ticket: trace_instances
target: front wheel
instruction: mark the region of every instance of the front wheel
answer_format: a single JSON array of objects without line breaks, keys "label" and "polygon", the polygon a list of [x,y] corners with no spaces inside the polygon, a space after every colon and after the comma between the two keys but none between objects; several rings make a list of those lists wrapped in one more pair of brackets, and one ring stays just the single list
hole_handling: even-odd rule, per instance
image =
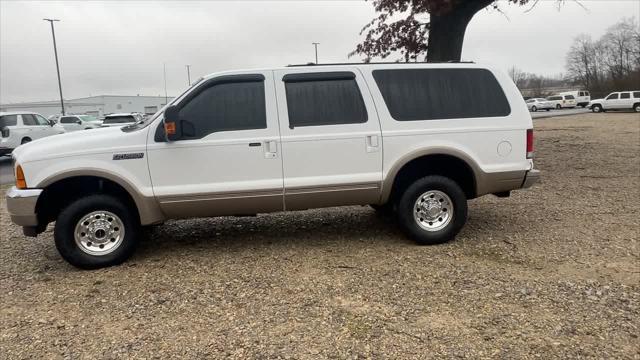
[{"label": "front wheel", "polygon": [[591,107],[592,112],[597,113],[599,113],[603,111],[603,109],[601,105],[597,104],[596,104]]},{"label": "front wheel", "polygon": [[447,177],[432,175],[419,179],[409,186],[402,195],[398,205],[397,212],[399,223],[408,236],[421,245],[440,244],[454,239],[465,223],[467,218],[467,200],[465,194],[457,183]]},{"label": "front wheel", "polygon": [[557,109],[555,110],[560,110],[561,109],[561,105],[557,104],[555,108]]},{"label": "front wheel", "polygon": [[91,195],[77,200],[66,207],[59,215],[55,224],[54,235],[56,247],[63,258],[71,264],[79,268],[88,269],[95,269],[120,264],[132,255],[137,245],[140,233],[140,225],[135,213],[118,198],[107,195]]},{"label": "front wheel", "polygon": [[531,111],[533,112],[537,112],[537,107],[536,106],[532,106]]}]

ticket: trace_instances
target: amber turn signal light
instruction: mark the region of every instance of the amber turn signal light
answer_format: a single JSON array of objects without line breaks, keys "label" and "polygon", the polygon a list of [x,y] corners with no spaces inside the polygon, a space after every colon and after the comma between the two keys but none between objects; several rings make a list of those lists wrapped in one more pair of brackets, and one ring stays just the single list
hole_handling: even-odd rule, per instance
[{"label": "amber turn signal light", "polygon": [[20,165],[17,165],[16,170],[16,187],[19,189],[26,189],[27,187],[26,181],[25,178],[24,173]]},{"label": "amber turn signal light", "polygon": [[175,122],[165,122],[164,125],[164,129],[166,134],[169,135],[175,135],[176,133],[176,126]]}]

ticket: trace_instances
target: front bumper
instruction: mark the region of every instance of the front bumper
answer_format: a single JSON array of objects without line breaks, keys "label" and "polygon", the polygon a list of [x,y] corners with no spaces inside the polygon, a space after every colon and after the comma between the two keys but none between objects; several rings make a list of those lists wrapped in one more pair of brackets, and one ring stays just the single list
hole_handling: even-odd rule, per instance
[{"label": "front bumper", "polygon": [[7,154],[11,154],[14,149],[12,148],[1,146],[0,147],[0,156],[7,155]]},{"label": "front bumper", "polygon": [[534,184],[539,181],[540,175],[540,171],[535,169],[531,169],[526,172],[524,180],[522,184],[522,188],[528,188],[532,186]]},{"label": "front bumper", "polygon": [[36,211],[36,205],[39,197],[43,190],[41,189],[23,189],[25,190],[17,189],[14,185],[6,194],[7,209],[12,221],[17,225],[29,227],[38,226],[38,221]]}]

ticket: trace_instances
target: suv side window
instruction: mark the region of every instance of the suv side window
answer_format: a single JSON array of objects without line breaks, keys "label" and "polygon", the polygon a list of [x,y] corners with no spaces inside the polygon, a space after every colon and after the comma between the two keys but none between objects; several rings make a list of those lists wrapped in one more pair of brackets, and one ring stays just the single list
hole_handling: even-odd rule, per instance
[{"label": "suv side window", "polygon": [[36,114],[32,115],[35,116],[36,120],[37,121],[39,125],[43,125],[50,126],[49,121],[40,115]]},{"label": "suv side window", "polygon": [[0,129],[1,129],[8,126],[17,126],[17,115],[3,115],[5,116],[0,116]]},{"label": "suv side window", "polygon": [[508,116],[511,112],[509,103],[500,85],[492,73],[485,69],[402,69],[400,70],[374,70],[373,75],[391,115],[395,120],[402,121],[492,117]]},{"label": "suv side window", "polygon": [[68,124],[75,123],[79,120],[75,117],[71,116],[60,117],[60,123],[64,124]]},{"label": "suv side window", "polygon": [[368,119],[366,108],[360,91],[355,79],[355,74],[348,72],[335,72],[333,73],[315,73],[289,74],[284,76],[289,122],[290,128],[305,126],[331,125],[365,123]]},{"label": "suv side window", "polygon": [[264,80],[259,81],[229,82],[215,84],[201,91],[186,103],[179,111],[179,118],[193,126],[193,136],[183,136],[184,139],[200,139],[212,133],[224,131],[259,129],[267,128],[266,116],[265,93]]},{"label": "suv side window", "polygon": [[631,97],[630,95],[632,94],[628,93],[621,93],[620,95],[620,99],[630,99]]},{"label": "suv side window", "polygon": [[633,92],[633,97],[636,98],[640,98],[640,91],[636,91],[638,92]]},{"label": "suv side window", "polygon": [[576,98],[572,95],[566,95],[565,98],[566,99],[572,100]]},{"label": "suv side window", "polygon": [[618,99],[619,95],[618,93],[614,93],[610,95],[604,100],[611,100]]},{"label": "suv side window", "polygon": [[31,114],[21,114],[23,125],[31,126],[35,126],[39,125],[35,117]]}]

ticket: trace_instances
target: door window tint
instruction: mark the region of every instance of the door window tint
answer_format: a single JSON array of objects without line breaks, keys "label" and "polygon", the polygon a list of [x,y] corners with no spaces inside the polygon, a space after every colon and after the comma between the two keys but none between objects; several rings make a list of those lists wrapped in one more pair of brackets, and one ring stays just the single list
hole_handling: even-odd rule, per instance
[{"label": "door window tint", "polygon": [[17,124],[17,115],[3,115],[5,116],[0,116],[0,129],[1,129],[8,126],[16,126]]},{"label": "door window tint", "polygon": [[484,69],[404,69],[400,70],[377,70],[372,72],[392,117],[400,121],[463,118],[496,117],[509,115],[511,111],[509,103],[501,87],[491,72]]},{"label": "door window tint", "polygon": [[640,98],[640,92],[633,92],[633,97],[636,98]]},{"label": "door window tint", "polygon": [[562,97],[558,96],[552,96],[547,99],[549,100],[562,100]]},{"label": "door window tint", "polygon": [[60,123],[65,124],[70,124],[75,123],[79,120],[76,117],[68,116],[67,117],[63,117],[60,119]]},{"label": "door window tint", "polygon": [[22,114],[21,116],[24,125],[33,126],[39,125],[38,124],[36,118],[31,114]]},{"label": "door window tint", "polygon": [[618,99],[619,95],[616,93],[614,94],[612,94],[607,97],[606,100],[609,100]]},{"label": "door window tint", "polygon": [[[199,139],[216,132],[238,130],[263,129],[267,128],[266,116],[264,81],[253,81],[249,82],[233,82],[216,84],[203,90],[180,109],[179,117],[183,125],[183,138],[190,139]],[[185,131],[187,127],[192,127],[192,131]],[[191,132],[188,136],[184,134]]]},{"label": "door window tint", "polygon": [[630,95],[632,94],[629,93],[621,93],[620,95],[620,99],[630,99]]},{"label": "door window tint", "polygon": [[566,98],[564,99],[572,100],[576,98],[572,95],[568,95],[564,97]]},{"label": "door window tint", "polygon": [[285,76],[285,84],[289,121],[290,127],[348,124],[367,123],[367,113],[364,102],[353,73],[340,73],[347,76],[331,79],[328,74],[326,78],[323,73],[313,73],[311,74],[300,74],[300,78],[293,77],[290,82]]},{"label": "door window tint", "polygon": [[43,117],[43,116],[36,114],[35,115],[36,119],[38,123],[38,124],[42,125],[46,125],[46,126],[50,125],[48,120]]}]

